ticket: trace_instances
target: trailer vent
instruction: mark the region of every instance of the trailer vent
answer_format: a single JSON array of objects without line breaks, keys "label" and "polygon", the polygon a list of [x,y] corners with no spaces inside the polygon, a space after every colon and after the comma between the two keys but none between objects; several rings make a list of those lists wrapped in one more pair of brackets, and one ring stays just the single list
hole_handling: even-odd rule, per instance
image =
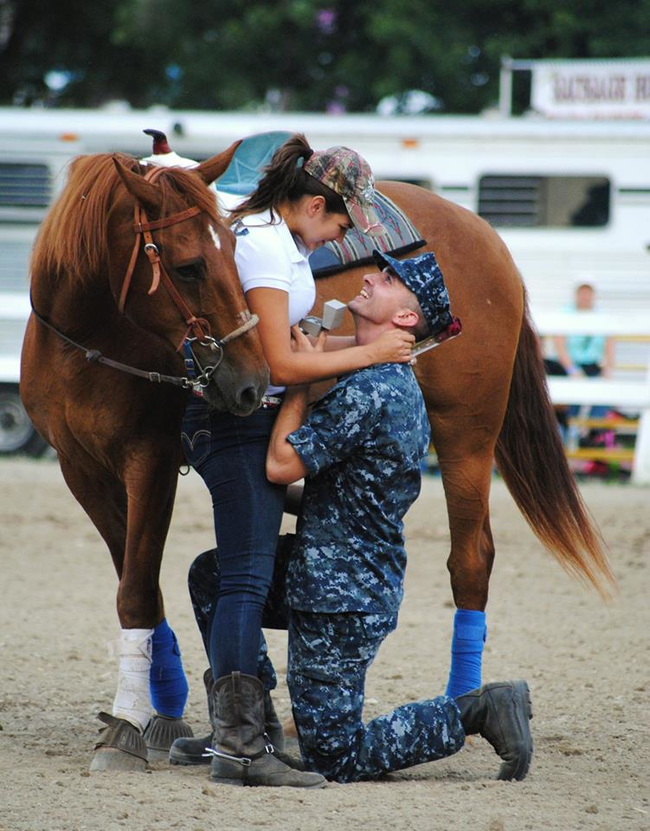
[{"label": "trailer vent", "polygon": [[0,167],[0,206],[18,208],[46,208],[50,203],[52,195],[52,181],[49,167],[45,164],[11,163],[1,162]]},{"label": "trailer vent", "polygon": [[506,175],[491,174],[482,176],[479,182],[479,195],[478,214],[496,227],[599,227],[608,224],[610,216],[610,181],[604,176],[570,176]]}]

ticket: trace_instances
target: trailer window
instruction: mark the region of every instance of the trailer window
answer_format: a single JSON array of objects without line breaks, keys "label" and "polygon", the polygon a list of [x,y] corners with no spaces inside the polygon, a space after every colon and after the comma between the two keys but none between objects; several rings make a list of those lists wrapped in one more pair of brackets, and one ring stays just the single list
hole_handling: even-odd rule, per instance
[{"label": "trailer window", "polygon": [[496,227],[599,227],[608,224],[610,213],[610,181],[604,176],[521,176],[491,174],[482,176],[479,182],[479,197],[478,214]]},{"label": "trailer window", "polygon": [[49,167],[45,164],[9,163],[1,162],[0,167],[0,207],[28,208],[48,207],[52,194],[52,181]]}]

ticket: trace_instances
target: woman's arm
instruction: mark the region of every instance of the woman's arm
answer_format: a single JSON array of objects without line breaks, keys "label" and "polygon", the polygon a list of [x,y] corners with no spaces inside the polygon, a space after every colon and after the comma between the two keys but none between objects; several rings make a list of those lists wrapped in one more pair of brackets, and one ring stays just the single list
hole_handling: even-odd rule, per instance
[{"label": "woman's arm", "polygon": [[384,333],[370,344],[325,352],[292,351],[288,311],[288,294],[278,289],[254,288],[245,293],[250,311],[259,316],[258,330],[273,384],[281,386],[307,383],[332,378],[351,371],[380,363],[395,362],[408,363],[411,358],[410,351],[415,340],[413,336],[401,330],[394,330]]},{"label": "woman's arm", "polygon": [[341,349],[353,347],[356,343],[354,336],[343,336],[327,335],[324,350],[326,352],[336,351]]}]

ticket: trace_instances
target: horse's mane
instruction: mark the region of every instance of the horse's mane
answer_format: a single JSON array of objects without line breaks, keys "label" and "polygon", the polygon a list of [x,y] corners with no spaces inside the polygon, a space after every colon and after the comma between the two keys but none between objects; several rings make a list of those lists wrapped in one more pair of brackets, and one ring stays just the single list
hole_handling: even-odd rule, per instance
[{"label": "horse's mane", "polygon": [[[76,157],[71,164],[68,180],[62,193],[49,212],[41,226],[32,256],[31,269],[33,277],[43,273],[73,282],[89,282],[106,266],[110,246],[109,235],[109,216],[118,199],[125,198],[126,191],[114,163],[115,158],[126,168],[141,173],[147,170],[134,157],[123,153],[101,153]],[[160,188],[162,202],[161,215],[165,215],[167,203],[172,192],[182,195],[188,206],[197,206],[215,223],[222,223],[214,195],[199,177],[181,168],[165,168],[156,180],[156,186]]]}]

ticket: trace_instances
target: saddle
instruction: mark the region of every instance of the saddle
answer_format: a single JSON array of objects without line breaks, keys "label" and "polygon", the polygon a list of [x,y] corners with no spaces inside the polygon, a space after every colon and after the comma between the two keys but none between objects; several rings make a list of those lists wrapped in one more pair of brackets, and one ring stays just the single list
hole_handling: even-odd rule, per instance
[{"label": "saddle", "polygon": [[[387,234],[370,238],[354,228],[347,232],[342,243],[329,242],[312,252],[309,261],[315,278],[329,276],[359,265],[374,264],[372,253],[373,249],[398,257],[424,246],[425,242],[413,224],[395,203],[383,194],[376,192],[375,209],[383,226],[387,229]],[[217,183],[218,191],[224,206],[230,208],[254,190],[266,167],[270,162],[275,152],[293,133],[283,131],[274,131],[254,135],[244,139],[236,151],[229,166]]]}]

